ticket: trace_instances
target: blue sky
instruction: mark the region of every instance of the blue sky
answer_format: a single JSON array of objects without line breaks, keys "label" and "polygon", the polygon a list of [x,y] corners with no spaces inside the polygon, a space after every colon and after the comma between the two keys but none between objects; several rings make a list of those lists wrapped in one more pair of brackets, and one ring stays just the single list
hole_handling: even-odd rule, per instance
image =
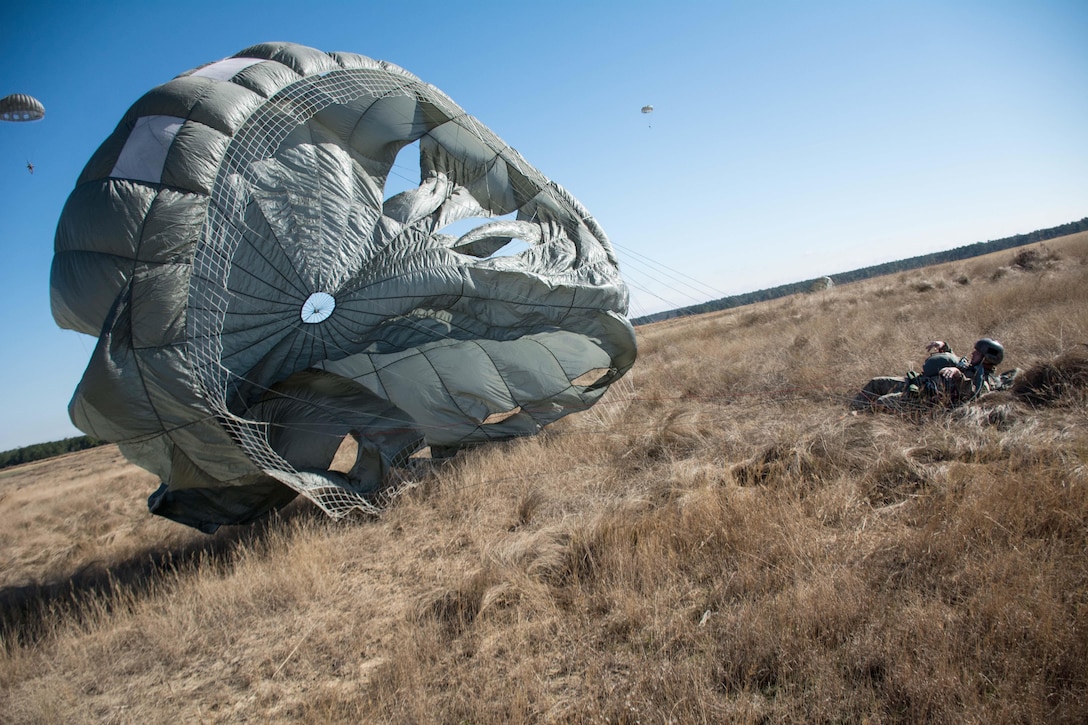
[{"label": "blue sky", "polygon": [[259,41],[284,40],[391,61],[440,88],[583,202],[612,238],[632,293],[632,316],[1065,223],[1088,215],[1088,4],[1081,0],[918,0],[910,2],[556,1],[546,3],[330,2],[57,2],[5,3],[0,12],[0,95],[30,93],[46,105],[46,119],[32,124],[0,123],[0,209],[3,213],[2,326],[0,450],[77,435],[65,409],[94,345],[94,339],[55,327],[49,308],[49,274],[56,221],[82,167],[129,107],[146,91],[188,69],[228,56]]}]

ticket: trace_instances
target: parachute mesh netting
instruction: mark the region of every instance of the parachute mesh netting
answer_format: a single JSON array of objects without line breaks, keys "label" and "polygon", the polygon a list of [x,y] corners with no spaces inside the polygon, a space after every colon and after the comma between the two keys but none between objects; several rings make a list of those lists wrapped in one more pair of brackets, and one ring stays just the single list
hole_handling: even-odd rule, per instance
[{"label": "parachute mesh netting", "polygon": [[[359,508],[371,512],[392,471],[427,444],[435,452],[531,434],[564,415],[591,407],[632,366],[636,353],[633,330],[626,318],[627,296],[608,237],[581,204],[438,90],[398,67],[353,54],[328,54],[293,44],[267,43],[180,76],[138,101],[84,169],[58,224],[51,290],[57,324],[100,337],[69,410],[76,425],[92,436],[118,442],[126,457],[160,476],[163,485],[148,501],[153,512],[210,532],[220,524],[251,522],[301,493],[334,517]],[[421,183],[383,201],[383,192],[398,151],[419,143]],[[358,447],[347,471],[330,467],[347,439]],[[443,233],[452,222],[493,218],[458,236]],[[526,250],[506,257],[495,254],[517,239]]]}]

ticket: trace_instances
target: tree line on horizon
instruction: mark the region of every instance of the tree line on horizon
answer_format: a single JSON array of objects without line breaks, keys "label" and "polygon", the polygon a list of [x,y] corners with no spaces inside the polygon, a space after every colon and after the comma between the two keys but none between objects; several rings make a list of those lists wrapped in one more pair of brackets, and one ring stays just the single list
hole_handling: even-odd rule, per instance
[{"label": "tree line on horizon", "polygon": [[106,442],[85,435],[73,437],[51,442],[41,443],[0,452],[0,469],[45,459],[69,453],[96,447],[105,444]]},{"label": "tree line on horizon", "polygon": [[[962,260],[1008,249],[1048,240],[1088,230],[1088,216],[1080,220],[1053,227],[991,241],[980,242],[952,249],[866,267],[855,270],[826,276],[837,285],[954,261]],[[698,304],[660,312],[632,319],[632,325],[638,326],[671,319],[723,310],[810,291],[814,282],[823,277],[811,279],[717,299]]]}]

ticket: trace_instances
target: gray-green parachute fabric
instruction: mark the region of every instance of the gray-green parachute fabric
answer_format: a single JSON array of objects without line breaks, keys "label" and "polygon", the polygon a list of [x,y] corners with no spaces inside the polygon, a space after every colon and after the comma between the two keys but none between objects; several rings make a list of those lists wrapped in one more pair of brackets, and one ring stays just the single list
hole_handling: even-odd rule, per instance
[{"label": "gray-green parachute fabric", "polygon": [[[250,523],[302,493],[334,517],[372,506],[388,472],[428,444],[435,451],[536,433],[549,422],[593,405],[636,360],[634,332],[626,317],[627,296],[608,237],[581,204],[438,90],[397,66],[349,53],[326,53],[294,44],[265,43],[181,75],[138,100],[84,168],[59,220],[51,278],[51,306],[58,325],[98,337],[98,343],[69,408],[74,424],[91,436],[117,442],[127,458],[161,477],[162,485],[148,500],[151,511],[209,532],[224,524]],[[383,201],[384,190],[399,150],[418,141],[421,183]],[[356,442],[354,464],[329,470],[343,442]],[[480,225],[464,234],[442,233],[449,223],[480,217]],[[503,249],[515,239],[526,248],[500,257]]]}]

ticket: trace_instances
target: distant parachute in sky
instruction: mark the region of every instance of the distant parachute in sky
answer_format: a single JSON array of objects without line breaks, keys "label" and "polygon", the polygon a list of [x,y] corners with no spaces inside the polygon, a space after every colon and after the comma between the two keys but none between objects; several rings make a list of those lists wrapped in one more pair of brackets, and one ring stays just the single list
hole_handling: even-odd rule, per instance
[{"label": "distant parachute in sky", "polygon": [[[369,510],[389,471],[424,446],[440,451],[536,433],[549,422],[591,406],[635,363],[635,334],[626,316],[628,297],[609,238],[583,206],[439,90],[397,66],[350,53],[327,53],[295,44],[265,43],[188,72],[146,93],[87,163],[60,216],[51,276],[51,305],[57,324],[100,338],[68,410],[74,423],[91,436],[117,442],[126,457],[158,475],[163,483],[147,502],[152,512],[204,530],[255,520],[301,493],[335,517],[354,509]],[[418,142],[420,185],[384,200],[383,191],[400,149]],[[442,232],[450,222],[481,217],[488,221],[459,236]],[[354,446],[354,459],[332,471],[333,458]],[[497,255],[515,239],[529,246],[518,254]]]},{"label": "distant parachute in sky", "polygon": [[21,122],[41,120],[45,114],[45,109],[41,102],[32,96],[17,93],[0,98],[0,120]]},{"label": "distant parachute in sky", "polygon": [[652,113],[654,109],[655,108],[651,105],[646,105],[641,108],[641,111],[643,114]]}]

